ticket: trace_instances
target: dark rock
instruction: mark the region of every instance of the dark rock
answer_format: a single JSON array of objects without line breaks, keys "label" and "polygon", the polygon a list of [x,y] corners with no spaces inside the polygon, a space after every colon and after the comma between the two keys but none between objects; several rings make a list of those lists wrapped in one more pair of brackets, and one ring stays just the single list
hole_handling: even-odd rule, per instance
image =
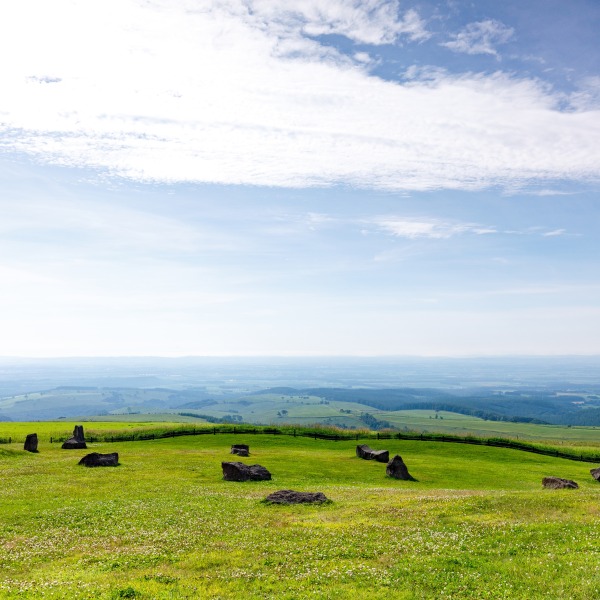
[{"label": "dark rock", "polygon": [[87,446],[85,442],[83,442],[79,441],[74,438],[70,438],[62,444],[62,449],[87,449]]},{"label": "dark rock", "polygon": [[118,453],[113,453],[103,454],[94,452],[89,454],[88,454],[81,459],[78,464],[88,467],[113,466],[119,466],[119,460]]},{"label": "dark rock", "polygon": [[312,493],[310,492],[301,492],[290,490],[281,490],[268,495],[265,499],[266,502],[278,504],[288,504],[311,503],[318,503],[331,502],[323,493],[319,492]]},{"label": "dark rock", "polygon": [[77,424],[74,428],[73,434],[73,438],[80,442],[85,442],[83,427],[84,426],[78,425]]},{"label": "dark rock", "polygon": [[271,480],[271,474],[267,469],[260,465],[249,465],[239,462],[222,462],[223,478],[228,481],[268,480]]},{"label": "dark rock", "polygon": [[375,450],[377,451],[373,451],[374,458],[377,462],[386,463],[389,461],[389,451],[385,450]]},{"label": "dark rock", "polygon": [[414,481],[414,479],[409,473],[406,465],[403,460],[399,455],[395,455],[393,459],[388,462],[386,469],[386,474],[390,477],[397,479],[404,480]]},{"label": "dark rock", "polygon": [[235,444],[231,446],[231,450],[230,453],[233,454],[240,456],[247,457],[249,456],[249,446],[245,444]]},{"label": "dark rock", "polygon": [[590,470],[590,473],[595,480],[600,481],[600,467],[593,469]]},{"label": "dark rock", "polygon": [[389,451],[385,450],[372,450],[369,446],[365,444],[361,444],[356,446],[356,455],[360,458],[367,460],[375,460],[378,462],[383,462],[387,463],[389,460]]},{"label": "dark rock", "polygon": [[73,432],[73,436],[62,444],[62,449],[87,449],[84,436],[83,426],[79,425],[76,425]]},{"label": "dark rock", "polygon": [[362,459],[370,459],[372,451],[370,447],[369,446],[365,444],[360,444],[362,445],[357,445],[356,450],[356,456]]},{"label": "dark rock", "polygon": [[36,433],[28,434],[25,441],[24,446],[24,450],[29,452],[36,453],[38,452],[38,438]]},{"label": "dark rock", "polygon": [[578,489],[578,484],[574,481],[561,478],[557,477],[545,477],[542,481],[543,487],[553,489]]}]

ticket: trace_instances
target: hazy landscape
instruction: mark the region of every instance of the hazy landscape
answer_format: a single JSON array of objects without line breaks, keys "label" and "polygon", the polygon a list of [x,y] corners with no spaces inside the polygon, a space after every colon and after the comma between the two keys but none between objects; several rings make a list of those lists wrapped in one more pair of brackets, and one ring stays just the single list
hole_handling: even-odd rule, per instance
[{"label": "hazy landscape", "polygon": [[599,0],[418,0],[52,0],[0,2],[0,390],[0,600],[423,600],[595,600],[600,597],[600,5]]},{"label": "hazy landscape", "polygon": [[195,418],[218,422],[267,424],[282,423],[305,425],[319,423],[347,428],[414,428],[498,429],[498,422],[524,423],[546,425],[600,426],[600,384],[597,378],[600,361],[599,357],[428,359],[402,358],[217,359],[213,358],[143,359],[0,360],[0,420],[28,421],[67,418],[118,417],[143,414]]}]

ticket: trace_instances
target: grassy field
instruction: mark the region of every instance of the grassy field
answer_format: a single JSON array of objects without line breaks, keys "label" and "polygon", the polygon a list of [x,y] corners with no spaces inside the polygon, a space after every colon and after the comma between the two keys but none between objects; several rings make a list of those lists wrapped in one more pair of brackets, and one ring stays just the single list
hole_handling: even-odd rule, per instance
[{"label": "grassy field", "polygon": [[[600,598],[600,485],[588,474],[591,465],[497,448],[389,440],[378,444],[402,455],[416,481],[406,483],[385,477],[385,465],[357,459],[353,442],[331,442],[290,437],[217,435],[141,442],[92,444],[88,451],[120,452],[121,467],[89,470],[76,464],[85,451],[65,451],[44,441],[36,455],[23,452],[18,445],[0,445],[0,475],[5,484],[0,495],[0,598],[283,598],[380,599],[387,598]],[[241,461],[265,465],[273,474],[273,481],[238,483],[222,481],[220,462],[235,459],[228,452],[231,444],[250,442],[252,457]],[[333,501],[328,505],[287,507],[266,505],[261,499],[278,488],[323,492]],[[543,490],[540,479],[550,474],[577,480],[580,490]]]},{"label": "grassy field", "polygon": [[450,412],[440,411],[436,420],[436,412],[432,410],[388,411],[372,411],[373,415],[379,419],[388,421],[396,427],[417,431],[428,431],[462,435],[468,434],[486,437],[494,436],[515,438],[534,441],[556,441],[562,443],[581,443],[589,446],[600,445],[600,428],[595,427],[547,425],[484,420],[479,418]]},{"label": "grassy field", "polygon": [[[154,420],[150,414],[147,421],[140,420],[140,415],[135,415],[138,419],[129,421],[120,420],[116,421],[109,420],[88,422],[82,421],[50,421],[28,422],[0,422],[0,438],[5,438],[11,437],[15,440],[21,441],[25,439],[26,435],[32,433],[37,433],[40,442],[49,442],[50,438],[70,437],[76,424],[83,424],[85,435],[91,435],[95,432],[108,432],[112,431],[119,432],[135,432],[149,430],[153,430],[157,428],[174,427],[180,426],[182,422]],[[185,422],[199,423],[197,419],[189,419]]]}]

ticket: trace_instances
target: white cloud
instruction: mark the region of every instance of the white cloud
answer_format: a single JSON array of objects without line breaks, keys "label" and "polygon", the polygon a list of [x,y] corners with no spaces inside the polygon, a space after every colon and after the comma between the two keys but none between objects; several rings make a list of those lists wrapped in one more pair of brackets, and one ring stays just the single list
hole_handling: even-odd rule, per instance
[{"label": "white cloud", "polygon": [[440,220],[424,219],[388,218],[377,220],[376,224],[382,229],[395,236],[411,239],[423,238],[436,239],[446,239],[458,235],[466,233],[473,233],[478,235],[496,233],[495,229],[474,224],[445,222]]},{"label": "white cloud", "polygon": [[514,35],[514,30],[495,20],[487,20],[483,21],[470,23],[463,28],[459,33],[453,35],[451,41],[440,44],[456,52],[471,54],[488,54],[498,57],[495,46],[510,41]]},{"label": "white cloud", "polygon": [[359,52],[354,54],[354,59],[358,62],[367,65],[372,62],[372,60],[369,54],[365,52]]},{"label": "white cloud", "polygon": [[591,76],[582,79],[579,83],[578,88],[569,98],[570,105],[576,110],[585,110],[592,109],[600,104],[600,76]]},{"label": "white cloud", "polygon": [[542,197],[549,196],[558,196],[573,195],[578,192],[565,191],[550,189],[543,189],[538,191],[532,190],[528,190],[526,194],[533,195]]},{"label": "white cloud", "polygon": [[541,234],[545,237],[552,237],[561,236],[566,234],[566,230],[564,229],[557,229]]},{"label": "white cloud", "polygon": [[73,0],[25,0],[0,6],[0,53],[14,58],[0,65],[3,92],[0,113],[0,151],[22,152],[51,163],[106,169],[109,173],[144,181],[184,181],[302,187],[340,183],[393,190],[462,189],[524,185],[536,180],[574,179],[591,180],[600,177],[600,121],[597,110],[559,112],[559,99],[538,82],[501,74],[452,76],[440,71],[435,77],[416,77],[404,85],[371,77],[351,59],[305,36],[330,31],[364,43],[387,43],[402,38],[422,39],[416,13],[400,15],[396,2],[244,2],[237,0],[218,2],[111,0],[81,3]]},{"label": "white cloud", "polygon": [[414,41],[426,39],[431,35],[426,31],[424,22],[415,10],[408,10],[400,19],[400,8],[398,0],[329,0],[325,2],[318,0],[287,0],[283,1],[263,0],[251,0],[247,3],[249,15],[253,23],[260,23],[267,29],[273,30],[276,24],[286,38],[292,33],[301,32],[310,36],[333,34],[343,35],[356,42],[375,45],[395,43],[400,36],[405,36]]}]

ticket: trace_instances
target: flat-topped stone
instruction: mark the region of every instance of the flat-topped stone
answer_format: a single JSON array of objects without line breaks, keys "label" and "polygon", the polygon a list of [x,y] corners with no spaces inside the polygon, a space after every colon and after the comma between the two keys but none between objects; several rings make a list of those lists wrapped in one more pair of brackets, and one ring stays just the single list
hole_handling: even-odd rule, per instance
[{"label": "flat-topped stone", "polygon": [[228,481],[238,481],[261,480],[271,480],[271,473],[264,467],[260,465],[249,465],[239,462],[222,462],[223,478]]},{"label": "flat-topped stone", "polygon": [[233,444],[231,447],[230,453],[233,454],[240,456],[247,457],[249,456],[249,446],[245,444]]},{"label": "flat-topped stone", "polygon": [[266,502],[277,504],[289,504],[312,503],[318,503],[331,502],[322,492],[302,492],[290,490],[281,490],[268,495],[265,499]]},{"label": "flat-topped stone", "polygon": [[361,444],[356,446],[356,455],[360,458],[367,460],[375,460],[378,462],[383,462],[387,463],[389,460],[389,451],[385,450],[372,450],[369,446],[365,444]]},{"label": "flat-topped stone", "polygon": [[552,476],[550,477],[544,477],[542,481],[543,487],[553,489],[578,489],[579,487],[577,483],[571,480],[561,478]]},{"label": "flat-topped stone", "polygon": [[118,453],[111,453],[103,454],[94,452],[89,454],[88,454],[81,459],[78,464],[88,467],[119,466],[119,457]]}]

